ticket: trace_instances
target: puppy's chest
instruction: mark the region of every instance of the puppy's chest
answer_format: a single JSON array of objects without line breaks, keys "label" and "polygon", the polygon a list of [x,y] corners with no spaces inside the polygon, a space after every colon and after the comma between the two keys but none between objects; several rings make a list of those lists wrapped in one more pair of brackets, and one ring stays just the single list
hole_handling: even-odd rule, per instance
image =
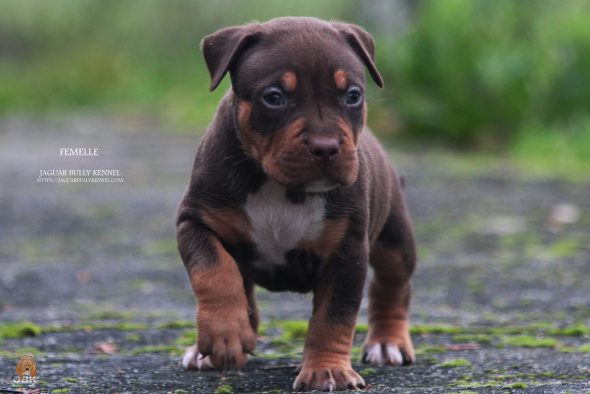
[{"label": "puppy's chest", "polygon": [[256,248],[256,258],[253,264],[256,269],[269,271],[288,264],[288,253],[301,247],[307,241],[311,241],[319,237],[324,227],[325,201],[320,196],[308,195],[298,200],[289,199],[285,188],[269,180],[256,192],[248,196],[244,208],[250,224],[250,237]]}]

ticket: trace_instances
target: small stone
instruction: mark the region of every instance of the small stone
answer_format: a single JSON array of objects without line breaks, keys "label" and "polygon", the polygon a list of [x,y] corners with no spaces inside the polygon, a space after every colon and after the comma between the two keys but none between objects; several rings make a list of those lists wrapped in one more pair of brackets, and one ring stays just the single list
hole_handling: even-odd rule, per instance
[{"label": "small stone", "polygon": [[554,205],[550,213],[549,220],[549,224],[553,230],[559,230],[562,226],[566,225],[570,225],[576,223],[579,219],[581,213],[579,207],[573,204],[567,203],[561,203]]}]

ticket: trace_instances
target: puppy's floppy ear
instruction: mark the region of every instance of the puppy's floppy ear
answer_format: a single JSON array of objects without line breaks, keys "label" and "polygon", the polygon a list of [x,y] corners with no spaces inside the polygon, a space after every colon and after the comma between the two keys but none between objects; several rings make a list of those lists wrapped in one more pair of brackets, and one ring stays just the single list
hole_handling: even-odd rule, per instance
[{"label": "puppy's floppy ear", "polygon": [[253,43],[260,35],[260,25],[257,23],[247,25],[225,28],[207,36],[201,41],[201,48],[211,79],[210,91],[213,91],[219,84],[227,72],[247,47]]},{"label": "puppy's floppy ear", "polygon": [[360,27],[356,25],[342,22],[330,22],[340,33],[365,64],[373,80],[378,86],[382,88],[384,84],[381,76],[374,63],[374,45],[373,40],[370,34]]}]

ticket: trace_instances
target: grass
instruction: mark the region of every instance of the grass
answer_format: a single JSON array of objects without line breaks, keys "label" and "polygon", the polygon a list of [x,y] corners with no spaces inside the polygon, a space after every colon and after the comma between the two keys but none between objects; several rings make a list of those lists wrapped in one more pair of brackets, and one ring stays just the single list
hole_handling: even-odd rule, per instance
[{"label": "grass", "polygon": [[233,393],[233,389],[231,385],[225,384],[218,386],[214,392],[214,394],[231,394]]},{"label": "grass", "polygon": [[174,355],[180,355],[181,353],[180,349],[176,346],[172,345],[147,345],[149,346],[140,347],[132,349],[130,352],[131,355],[139,355],[149,353],[166,353]]},{"label": "grass", "polygon": [[134,317],[134,313],[124,311],[110,310],[102,310],[93,312],[88,315],[88,320],[126,320],[130,319]]},{"label": "grass", "polygon": [[421,325],[414,325],[410,327],[410,331],[412,335],[437,334],[458,334],[461,332],[461,328],[457,326],[444,325],[434,324],[425,324]]},{"label": "grass", "polygon": [[20,357],[26,354],[31,354],[37,357],[42,356],[46,354],[46,352],[41,352],[38,348],[32,347],[21,347],[14,349],[9,349],[5,350],[5,349],[0,350],[0,357]]},{"label": "grass", "polygon": [[567,180],[588,180],[590,172],[590,160],[586,160],[590,155],[590,114],[576,119],[564,125],[547,125],[531,126],[520,132],[508,150],[509,156],[514,165],[523,172],[541,177],[549,175]]},{"label": "grass", "polygon": [[444,347],[446,346],[438,345],[420,345],[416,347],[415,352],[416,356],[420,356],[445,353],[448,350]]},{"label": "grass", "polygon": [[290,320],[282,320],[276,322],[276,326],[282,331],[281,339],[287,341],[300,340],[304,339],[307,332],[308,326],[308,321]]},{"label": "grass", "polygon": [[0,341],[5,338],[19,338],[29,336],[39,336],[42,332],[42,328],[38,325],[34,323],[30,322],[22,321],[24,322],[18,322],[4,323],[0,324]]},{"label": "grass", "polygon": [[458,334],[451,337],[452,341],[458,343],[472,343],[487,344],[491,344],[494,338],[493,336],[485,334]]},{"label": "grass", "polygon": [[195,327],[195,323],[196,322],[192,321],[176,320],[178,321],[173,321],[167,322],[157,325],[156,329],[176,329],[193,328]]},{"label": "grass", "polygon": [[436,365],[437,367],[444,368],[452,368],[466,366],[470,366],[471,364],[469,361],[463,358],[456,358],[458,359],[453,359],[445,361]]},{"label": "grass", "polygon": [[294,4],[273,4],[260,0],[231,5],[232,12],[227,12],[227,4],[214,4],[202,0],[190,1],[174,0],[173,7],[151,0],[139,4],[114,2],[99,6],[94,1],[80,0],[74,4],[66,0],[55,0],[50,3],[26,4],[14,0],[0,3],[0,22],[3,26],[3,37],[14,43],[0,62],[0,114],[12,111],[55,112],[97,107],[112,113],[130,113],[139,112],[156,113],[160,117],[178,125],[207,125],[217,102],[229,85],[228,79],[213,93],[208,92],[209,76],[199,51],[199,40],[204,36],[224,26],[244,23],[254,19],[266,19],[287,14],[296,15],[314,15],[326,18],[343,18],[352,12],[353,0],[327,0],[320,3],[310,0],[302,0]]},{"label": "grass", "polygon": [[194,329],[190,330],[184,331],[180,337],[176,339],[175,343],[180,346],[190,346],[194,344],[195,344],[196,338],[196,331]]},{"label": "grass", "polygon": [[568,258],[574,257],[582,247],[582,243],[578,238],[567,238],[561,239],[552,244],[550,248],[552,256],[557,259]]},{"label": "grass", "polygon": [[93,331],[102,330],[135,331],[151,328],[148,324],[143,323],[123,322],[106,323],[104,322],[90,322],[86,323],[83,323],[71,325],[58,325],[48,326],[43,328],[43,332],[60,332],[83,331],[89,332]]},{"label": "grass", "polygon": [[524,389],[527,387],[526,383],[522,382],[512,382],[514,383],[510,383],[503,386],[504,389]]},{"label": "grass", "polygon": [[552,328],[547,331],[549,335],[562,336],[579,336],[590,335],[590,327],[582,324],[576,324],[560,328]]},{"label": "grass", "polygon": [[175,238],[171,238],[169,239],[164,239],[154,240],[147,242],[142,246],[142,250],[144,254],[151,255],[172,255],[176,256],[178,253],[177,242]]},{"label": "grass", "polygon": [[367,367],[368,368],[364,368],[358,371],[359,375],[363,377],[364,378],[377,374],[377,370],[373,368]]},{"label": "grass", "polygon": [[510,337],[501,337],[501,344],[515,347],[534,348],[553,348],[558,347],[559,343],[556,339],[552,338],[540,338],[532,336],[514,336]]},{"label": "grass", "polygon": [[[213,93],[208,92],[209,76],[198,48],[200,38],[224,26],[288,15],[311,15],[327,19],[342,19],[361,24],[375,36],[376,62],[386,82],[386,88],[377,94],[369,83],[370,125],[387,140],[403,135],[414,141],[435,141],[482,149],[485,153],[471,156],[474,167],[485,167],[490,158],[501,154],[524,174],[588,180],[590,176],[590,113],[588,109],[590,77],[590,28],[584,16],[590,11],[590,4],[583,0],[561,2],[542,1],[540,6],[532,7],[526,2],[473,0],[427,1],[413,6],[407,29],[394,30],[395,24],[382,25],[379,19],[358,11],[359,3],[354,0],[301,0],[296,2],[253,0],[231,4],[232,12],[227,12],[228,3],[173,0],[173,7],[154,0],[142,2],[110,2],[103,6],[92,0],[37,2],[33,3],[13,0],[0,2],[0,19],[3,41],[8,42],[0,62],[0,116],[15,113],[29,115],[63,113],[92,109],[116,115],[145,114],[164,120],[166,130],[201,130],[210,120],[219,99],[230,85],[228,79]],[[172,239],[144,245],[145,253],[156,255],[176,254]]]}]

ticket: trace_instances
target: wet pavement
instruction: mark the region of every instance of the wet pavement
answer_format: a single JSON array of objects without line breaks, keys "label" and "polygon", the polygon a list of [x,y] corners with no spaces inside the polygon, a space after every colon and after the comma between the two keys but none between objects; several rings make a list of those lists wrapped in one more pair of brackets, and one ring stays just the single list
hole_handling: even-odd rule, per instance
[{"label": "wet pavement", "polygon": [[[67,393],[228,393],[289,392],[294,370],[300,356],[304,323],[311,310],[309,295],[257,291],[263,324],[256,353],[241,373],[187,372],[179,367],[179,354],[193,340],[194,300],[175,245],[175,209],[187,183],[198,135],[166,133],[159,124],[139,118],[115,119],[88,115],[78,117],[35,120],[20,118],[0,119],[0,389],[14,389],[15,367],[20,356],[29,352],[37,358],[37,387],[43,392]],[[488,169],[471,170],[468,160],[449,165],[437,155],[392,151],[392,160],[407,177],[407,197],[418,239],[419,263],[413,284],[412,314],[413,336],[418,356],[416,365],[400,368],[354,366],[371,386],[367,392],[527,392],[590,392],[590,183],[532,178],[493,161]],[[43,170],[59,169],[114,170],[119,172],[108,181],[85,183],[39,181]],[[67,157],[58,155],[61,147],[99,148],[99,157]],[[354,352],[357,363],[365,326],[366,307],[363,303]]]}]

